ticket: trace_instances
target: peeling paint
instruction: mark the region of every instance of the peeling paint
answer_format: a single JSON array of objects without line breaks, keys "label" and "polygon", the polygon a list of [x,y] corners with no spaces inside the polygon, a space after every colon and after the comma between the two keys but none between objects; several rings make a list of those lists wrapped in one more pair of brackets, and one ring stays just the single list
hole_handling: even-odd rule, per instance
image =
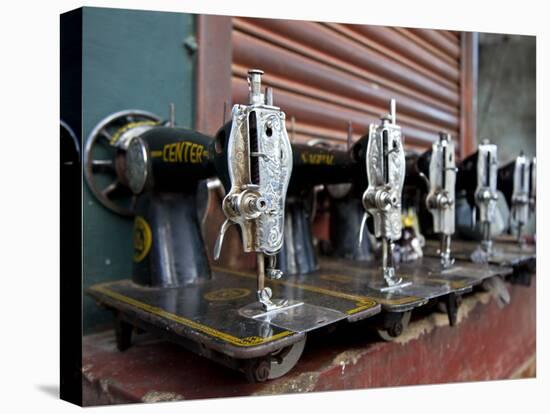
[{"label": "peeling paint", "polygon": [[[432,314],[417,321],[411,322],[406,330],[399,337],[395,338],[393,342],[401,344],[405,344],[410,341],[420,338],[421,336],[429,333],[437,327],[449,326],[447,314],[443,313],[432,313]],[[458,309],[457,318],[457,325],[467,318],[470,312],[479,304],[487,304],[491,301],[492,293],[490,292],[479,292],[471,296],[465,297]]]},{"label": "peeling paint", "polygon": [[510,379],[532,378],[536,378],[536,354],[529,358],[518,368],[514,371],[510,377]]},{"label": "peeling paint", "polygon": [[347,350],[337,355],[333,360],[331,365],[334,366],[340,365],[342,368],[342,376],[346,366],[350,364],[355,365],[359,360],[363,354],[363,350]]},{"label": "peeling paint", "polygon": [[103,393],[108,394],[108,393],[110,386],[114,384],[114,381],[111,379],[100,379],[99,382],[100,387]]},{"label": "peeling paint", "polygon": [[95,377],[91,371],[93,368],[93,364],[87,364],[82,367],[82,373],[85,379],[86,379],[91,382],[95,381]]},{"label": "peeling paint", "polygon": [[318,381],[320,373],[307,372],[301,374],[294,378],[288,379],[285,381],[267,383],[263,389],[253,394],[254,395],[267,395],[289,393],[300,393],[313,391]]},{"label": "peeling paint", "polygon": [[149,391],[142,397],[142,401],[146,403],[166,402],[171,401],[177,401],[186,399],[181,395],[176,393],[170,392]]}]

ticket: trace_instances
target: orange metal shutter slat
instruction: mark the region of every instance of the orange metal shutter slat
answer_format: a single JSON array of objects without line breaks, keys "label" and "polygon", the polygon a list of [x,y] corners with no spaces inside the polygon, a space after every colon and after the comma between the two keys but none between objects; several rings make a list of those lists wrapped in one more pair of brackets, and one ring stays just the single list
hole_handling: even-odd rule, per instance
[{"label": "orange metal shutter slat", "polygon": [[460,78],[460,72],[458,66],[437,58],[438,57],[424,49],[412,40],[404,36],[397,31],[388,27],[364,25],[350,25],[350,28],[373,40],[402,55],[412,60],[452,82],[457,83]]},{"label": "orange metal shutter slat", "polygon": [[[241,32],[246,33],[263,41],[267,44],[271,43],[283,49],[287,49],[321,63],[364,79],[370,83],[376,88],[387,88],[392,91],[402,93],[415,99],[446,110],[450,112],[458,112],[458,107],[455,102],[449,104],[418,91],[393,81],[387,77],[380,76],[362,67],[353,65],[343,61],[325,53],[316,50],[309,46],[297,43],[292,39],[276,33],[268,31],[263,28],[244,21],[241,19],[234,19],[233,24],[236,29],[233,33]],[[259,57],[254,58],[259,62]]]},{"label": "orange metal shutter slat", "polygon": [[396,29],[376,26],[350,25],[271,19],[233,18],[232,45],[233,53],[232,76],[232,99],[234,103],[247,101],[246,70],[252,67],[265,70],[264,83],[274,88],[274,103],[287,113],[287,129],[291,131],[291,119],[294,118],[292,133],[297,141],[321,138],[345,145],[348,122],[352,123],[354,140],[367,132],[369,123],[378,121],[379,116],[387,111],[390,98],[396,98],[398,121],[402,126],[407,147],[419,150],[426,148],[437,138],[438,131],[447,130],[459,140],[460,118],[460,37],[454,32],[428,31],[424,29]]}]

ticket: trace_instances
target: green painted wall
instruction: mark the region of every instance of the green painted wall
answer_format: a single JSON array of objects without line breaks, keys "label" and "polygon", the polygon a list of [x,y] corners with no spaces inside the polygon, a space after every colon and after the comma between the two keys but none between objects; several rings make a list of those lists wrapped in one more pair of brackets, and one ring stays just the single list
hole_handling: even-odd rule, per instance
[{"label": "green painted wall", "polygon": [[522,149],[529,156],[536,156],[536,37],[528,36],[480,33],[479,60],[478,109],[478,135],[479,139],[488,138],[499,146],[499,162],[504,164],[514,159]]},{"label": "green painted wall", "polygon": [[[98,122],[111,113],[125,109],[140,109],[150,111],[166,118],[170,101],[175,103],[177,124],[184,127],[192,127],[194,116],[194,81],[195,59],[183,45],[184,40],[195,34],[195,16],[188,14],[96,8],[83,8],[83,137],[87,136]],[[130,277],[133,250],[131,237],[132,219],[117,216],[99,204],[84,183],[83,188],[83,287],[100,282]],[[111,323],[111,313],[99,308],[86,294],[83,300],[84,329],[85,333],[104,327]]]}]

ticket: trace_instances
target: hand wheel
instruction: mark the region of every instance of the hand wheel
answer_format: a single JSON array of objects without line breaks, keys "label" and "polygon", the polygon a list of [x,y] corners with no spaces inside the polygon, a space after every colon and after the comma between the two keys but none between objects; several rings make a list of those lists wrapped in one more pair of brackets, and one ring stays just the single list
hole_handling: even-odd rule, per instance
[{"label": "hand wheel", "polygon": [[124,173],[125,169],[125,153],[130,140],[152,127],[161,123],[161,118],[152,113],[140,110],[125,110],[109,115],[98,123],[87,138],[84,150],[84,174],[89,189],[103,206],[122,216],[132,216],[136,198],[127,186]]}]

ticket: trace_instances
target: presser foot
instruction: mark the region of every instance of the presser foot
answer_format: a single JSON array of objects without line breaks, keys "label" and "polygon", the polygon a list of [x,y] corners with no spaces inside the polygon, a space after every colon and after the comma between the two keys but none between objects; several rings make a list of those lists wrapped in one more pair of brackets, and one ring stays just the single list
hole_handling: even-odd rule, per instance
[{"label": "presser foot", "polygon": [[472,253],[471,252],[470,258],[472,262],[480,264],[484,264],[488,263],[490,258],[496,253],[493,250],[492,241],[482,241]]},{"label": "presser foot", "polygon": [[265,287],[257,291],[257,298],[260,305],[262,309],[266,312],[268,312],[286,307],[288,304],[288,300],[286,299],[271,300],[272,295],[272,291],[269,287]]},{"label": "presser foot", "polygon": [[455,258],[451,256],[450,252],[440,252],[440,262],[441,266],[443,269],[447,269],[453,266],[455,262]]},{"label": "presser foot", "polygon": [[300,301],[290,301],[287,299],[276,299],[272,300],[270,299],[267,303],[258,301],[247,305],[238,310],[240,315],[254,319],[263,319],[267,318],[270,319],[281,313],[304,305],[304,303]]},{"label": "presser foot", "polygon": [[368,286],[381,292],[386,292],[402,288],[410,285],[413,283],[410,281],[406,281],[402,278],[395,275],[395,269],[392,267],[388,267],[382,269],[383,280],[374,281]]},{"label": "presser foot", "polygon": [[471,261],[475,263],[482,264],[488,263],[490,255],[490,253],[485,251],[481,246],[479,246],[471,253],[470,257]]}]

